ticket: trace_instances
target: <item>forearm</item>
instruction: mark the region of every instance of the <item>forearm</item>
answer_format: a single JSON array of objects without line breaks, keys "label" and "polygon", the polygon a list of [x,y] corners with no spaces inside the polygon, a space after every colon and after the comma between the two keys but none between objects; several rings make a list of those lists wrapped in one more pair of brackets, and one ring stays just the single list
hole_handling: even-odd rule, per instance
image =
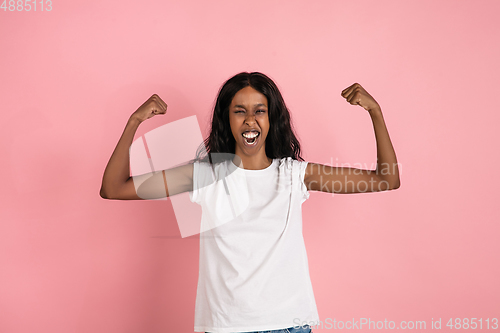
[{"label": "forearm", "polygon": [[130,169],[129,150],[138,127],[141,122],[132,116],[128,121],[119,141],[108,163],[104,172],[100,193],[102,197],[110,196],[112,192],[124,184],[130,177]]},{"label": "forearm", "polygon": [[380,107],[369,111],[373,123],[377,146],[377,164],[376,173],[378,176],[389,184],[390,188],[398,188],[400,184],[399,172],[396,155],[389,136]]}]

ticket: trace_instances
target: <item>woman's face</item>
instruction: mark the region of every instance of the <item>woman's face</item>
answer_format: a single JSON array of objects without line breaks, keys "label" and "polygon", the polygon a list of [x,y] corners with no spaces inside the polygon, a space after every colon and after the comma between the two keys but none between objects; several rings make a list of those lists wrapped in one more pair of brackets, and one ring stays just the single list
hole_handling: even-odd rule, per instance
[{"label": "woman's face", "polygon": [[229,107],[229,119],[232,133],[236,142],[235,154],[253,155],[260,153],[265,153],[265,140],[269,131],[268,102],[266,97],[261,93],[249,86],[247,86],[236,93]]}]

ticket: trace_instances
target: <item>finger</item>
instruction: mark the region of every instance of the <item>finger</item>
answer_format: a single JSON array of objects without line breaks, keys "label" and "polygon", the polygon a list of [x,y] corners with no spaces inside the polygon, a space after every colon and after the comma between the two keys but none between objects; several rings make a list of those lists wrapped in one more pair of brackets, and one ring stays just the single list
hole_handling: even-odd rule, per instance
[{"label": "finger", "polygon": [[351,103],[349,104],[354,104],[354,102],[353,102],[356,97],[356,94],[351,94],[347,99],[346,97],[347,102]]},{"label": "finger", "polygon": [[342,91],[342,96],[345,97],[349,95],[359,84],[357,83],[355,83],[353,84],[347,88]]},{"label": "finger", "polygon": [[342,91],[342,94],[344,94],[348,92],[348,90],[352,89],[355,85],[357,83],[354,83],[352,84],[346,88]]},{"label": "finger", "polygon": [[360,97],[358,96],[359,94],[359,90],[356,86],[349,94],[346,98],[351,104],[353,104],[352,102],[356,97]]},{"label": "finger", "polygon": [[157,101],[153,101],[151,105],[151,113],[155,115],[158,114],[163,113],[162,108],[158,102]]},{"label": "finger", "polygon": [[153,106],[152,104],[152,109],[154,114],[159,114],[164,113],[163,106],[159,103],[157,102],[159,101],[154,101]]},{"label": "finger", "polygon": [[345,98],[352,89],[353,85],[352,85],[348,87],[343,90],[341,94],[343,98],[344,97]]},{"label": "finger", "polygon": [[152,102],[153,102],[152,106],[152,110],[157,112],[153,112],[156,114],[165,114],[167,106],[166,105],[161,99],[158,95],[154,94],[152,97]]},{"label": "finger", "polygon": [[150,99],[152,104],[152,106],[151,104],[153,110],[157,110],[162,111],[160,110],[164,107],[163,106],[160,102],[161,98],[157,94],[153,94]]},{"label": "finger", "polygon": [[362,93],[358,91],[356,94],[354,94],[350,100],[350,103],[353,105],[359,105],[361,106]]},{"label": "finger", "polygon": [[167,107],[168,107],[166,103],[157,95],[157,102],[161,107],[163,112],[166,112]]},{"label": "finger", "polygon": [[357,86],[353,86],[351,87],[344,93],[343,97],[347,100],[350,100],[348,99],[352,98],[353,94],[355,94],[357,90],[356,87]]},{"label": "finger", "polygon": [[158,106],[158,107],[154,109],[154,114],[164,114],[168,111],[164,110],[163,106],[159,105]]}]

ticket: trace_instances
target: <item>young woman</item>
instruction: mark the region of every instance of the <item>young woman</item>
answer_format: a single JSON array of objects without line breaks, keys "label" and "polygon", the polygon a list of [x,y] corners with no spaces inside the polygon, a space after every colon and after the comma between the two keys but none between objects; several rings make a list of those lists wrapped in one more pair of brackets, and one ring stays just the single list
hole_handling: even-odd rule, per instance
[{"label": "young woman", "polygon": [[211,132],[198,152],[198,158],[183,166],[145,175],[138,186],[138,178],[130,177],[129,162],[129,149],[135,132],[140,123],[158,114],[165,114],[168,105],[157,95],[151,96],[130,118],[104,173],[100,196],[109,199],[149,199],[169,196],[189,191],[191,201],[202,205],[202,222],[216,227],[204,229],[200,238],[200,265],[195,314],[195,332],[239,332],[308,333],[319,321],[315,300],[309,274],[307,256],[302,234],[302,218],[301,205],[309,196],[309,190],[340,193],[376,192],[397,189],[400,184],[396,156],[389,137],[379,104],[357,82],[340,93],[350,104],[362,106],[369,114],[373,123],[377,144],[377,169],[371,170],[330,166],[307,162],[302,159],[300,145],[292,128],[289,112],[275,83],[269,77],[257,72],[249,73],[243,72],[229,79],[220,89],[213,113]]}]

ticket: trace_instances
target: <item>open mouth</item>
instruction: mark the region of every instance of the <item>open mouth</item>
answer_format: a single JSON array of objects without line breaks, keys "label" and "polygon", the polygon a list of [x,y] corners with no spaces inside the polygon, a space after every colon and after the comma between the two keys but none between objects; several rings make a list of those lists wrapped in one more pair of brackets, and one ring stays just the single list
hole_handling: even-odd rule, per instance
[{"label": "open mouth", "polygon": [[260,136],[260,132],[256,131],[245,131],[247,132],[242,133],[242,135],[244,138],[245,143],[250,146],[252,146],[256,144]]}]

